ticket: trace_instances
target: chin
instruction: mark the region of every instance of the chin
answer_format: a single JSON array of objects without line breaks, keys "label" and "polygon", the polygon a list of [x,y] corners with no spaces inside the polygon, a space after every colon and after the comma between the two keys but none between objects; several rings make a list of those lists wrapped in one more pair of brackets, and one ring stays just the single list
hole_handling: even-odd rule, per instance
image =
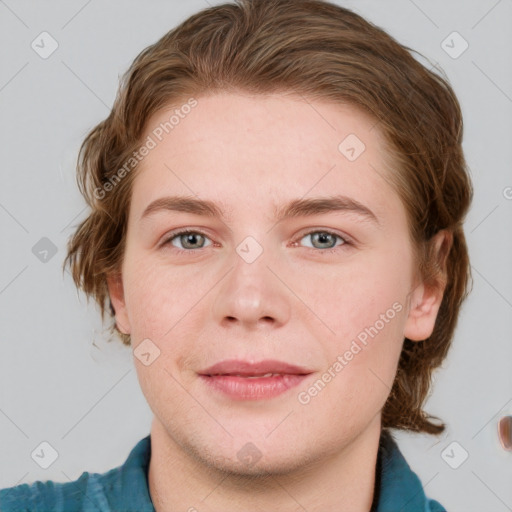
[{"label": "chin", "polygon": [[208,450],[204,450],[199,447],[192,449],[196,461],[226,475],[243,478],[250,478],[290,474],[312,463],[322,455],[317,455],[299,452],[294,446],[285,447],[281,446],[277,447],[268,446],[260,450],[253,442],[248,442],[234,453],[228,448],[222,451],[218,446],[215,454],[210,452],[210,456],[204,457]]}]

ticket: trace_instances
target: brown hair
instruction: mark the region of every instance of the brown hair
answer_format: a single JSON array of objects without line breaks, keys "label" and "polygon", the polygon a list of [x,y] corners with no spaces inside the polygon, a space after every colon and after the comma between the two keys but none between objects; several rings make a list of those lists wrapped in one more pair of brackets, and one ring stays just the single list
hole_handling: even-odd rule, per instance
[{"label": "brown hair", "polygon": [[[467,294],[471,275],[462,223],[472,198],[472,188],[461,147],[463,124],[460,106],[448,81],[424,66],[412,56],[410,49],[401,45],[381,29],[349,10],[321,0],[239,0],[205,9],[189,18],[139,54],[123,77],[110,115],[87,135],[80,150],[77,171],[78,186],[92,210],[69,241],[65,267],[69,262],[76,285],[99,303],[103,320],[107,304],[114,323],[110,330],[117,331],[124,343],[130,345],[130,337],[120,332],[115,324],[115,314],[109,299],[106,276],[120,272],[123,255],[127,221],[134,172],[119,173],[140,143],[149,117],[160,109],[190,97],[224,91],[243,91],[255,94],[294,92],[309,98],[352,104],[373,116],[387,143],[391,179],[405,206],[420,270],[428,282],[446,282],[444,294],[432,336],[420,343],[405,339],[394,384],[382,412],[382,427],[440,434],[445,428],[443,423],[435,424],[421,408],[429,392],[433,370],[441,364],[448,351],[456,325],[460,306]],[[444,267],[433,254],[431,240],[439,230],[448,230],[453,241]]]}]

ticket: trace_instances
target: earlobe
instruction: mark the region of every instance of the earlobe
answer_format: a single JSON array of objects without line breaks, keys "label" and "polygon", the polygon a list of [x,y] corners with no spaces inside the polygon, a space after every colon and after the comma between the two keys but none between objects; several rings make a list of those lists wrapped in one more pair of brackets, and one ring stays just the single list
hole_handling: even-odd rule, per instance
[{"label": "earlobe", "polygon": [[436,270],[434,275],[428,276],[413,289],[410,295],[409,309],[404,331],[404,336],[413,341],[422,341],[430,337],[434,329],[435,323],[442,301],[447,280],[446,265],[452,242],[452,233],[442,230],[436,234],[432,242],[432,250],[433,266]]},{"label": "earlobe", "polygon": [[117,328],[124,334],[130,334],[130,325],[127,313],[124,295],[124,289],[122,279],[122,275],[120,273],[113,275],[109,275],[107,278],[107,284],[110,300],[115,312],[115,317]]}]

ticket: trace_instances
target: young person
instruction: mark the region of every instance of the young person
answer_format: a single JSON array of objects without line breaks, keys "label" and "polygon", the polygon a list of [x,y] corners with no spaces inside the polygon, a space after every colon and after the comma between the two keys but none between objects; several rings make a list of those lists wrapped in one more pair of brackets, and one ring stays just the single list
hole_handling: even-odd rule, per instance
[{"label": "young person", "polygon": [[138,442],[124,465],[101,475],[85,472],[76,482],[25,484],[0,491],[0,510],[276,511],[443,511],[440,503],[427,497],[418,478],[405,461],[392,436],[392,428],[439,435],[445,427],[422,410],[432,374],[447,355],[469,280],[469,262],[462,224],[473,194],[462,151],[462,118],[459,104],[448,82],[416,61],[409,51],[382,30],[347,9],[319,0],[241,0],[209,8],[191,17],[139,54],[125,76],[110,115],[90,132],[81,149],[78,168],[81,190],[92,211],[70,240],[67,259],[77,285],[96,300],[125,344],[132,346],[140,386],[154,414],[150,435]]}]

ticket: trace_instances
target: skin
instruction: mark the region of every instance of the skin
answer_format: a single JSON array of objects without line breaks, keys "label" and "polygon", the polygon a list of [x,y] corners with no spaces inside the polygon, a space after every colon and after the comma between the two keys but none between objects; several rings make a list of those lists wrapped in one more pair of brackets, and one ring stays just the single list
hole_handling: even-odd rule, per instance
[{"label": "skin", "polygon": [[[381,411],[392,386],[404,337],[420,341],[431,335],[444,287],[426,286],[419,277],[414,261],[404,205],[386,177],[383,139],[373,120],[353,106],[314,101],[290,94],[259,96],[237,93],[220,93],[198,97],[198,105],[142,161],[134,179],[124,258],[120,274],[108,278],[108,286],[120,331],[131,334],[133,349],[148,338],[161,353],[148,367],[134,357],[141,388],[155,416],[151,428],[152,453],[149,471],[149,489],[156,510],[251,511],[339,510],[368,511],[373,497],[377,451],[381,427]],[[224,359],[264,360],[275,359],[308,368],[312,373],[301,386],[269,400],[237,401],[208,388],[198,376],[199,371]],[[274,209],[299,198],[327,197],[340,194],[361,202],[375,214],[377,222],[352,211],[332,211],[275,222]],[[306,390],[343,355],[360,332],[372,325],[397,302],[402,308],[307,405],[298,402],[298,393]],[[169,194],[214,201],[224,214],[223,219],[161,209],[141,219],[143,211],[154,200]],[[337,148],[348,134],[356,134],[367,148],[355,161],[349,161]],[[235,249],[249,235],[264,249],[253,263],[246,262]],[[171,107],[156,113],[148,122],[144,139],[173,111]],[[186,247],[187,238],[171,235],[178,227],[203,232]],[[254,464],[236,454],[249,442],[257,448]],[[324,230],[339,234],[320,241],[307,234]],[[435,244],[439,249],[444,237],[439,234]]]}]

